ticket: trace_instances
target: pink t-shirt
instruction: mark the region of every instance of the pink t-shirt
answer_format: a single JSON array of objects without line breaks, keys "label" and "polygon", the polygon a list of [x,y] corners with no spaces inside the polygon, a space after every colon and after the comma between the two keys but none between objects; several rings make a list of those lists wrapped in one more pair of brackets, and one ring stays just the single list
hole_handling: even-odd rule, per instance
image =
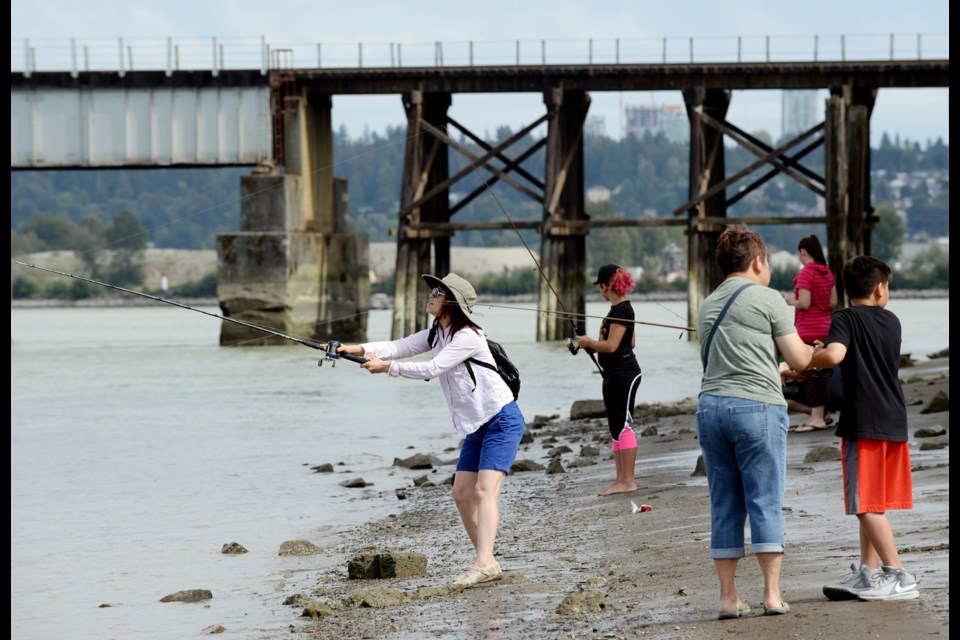
[{"label": "pink t-shirt", "polygon": [[806,309],[795,309],[795,326],[799,335],[804,342],[811,343],[815,340],[825,340],[831,324],[830,303],[831,294],[835,281],[833,275],[828,266],[819,264],[811,261],[804,265],[794,280],[794,297],[799,298],[799,289],[805,289],[811,293],[811,305]]}]

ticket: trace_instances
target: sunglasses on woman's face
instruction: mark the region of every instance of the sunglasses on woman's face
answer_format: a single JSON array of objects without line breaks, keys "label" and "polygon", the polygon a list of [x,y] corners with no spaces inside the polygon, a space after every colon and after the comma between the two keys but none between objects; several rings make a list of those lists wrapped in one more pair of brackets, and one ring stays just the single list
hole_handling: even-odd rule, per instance
[{"label": "sunglasses on woman's face", "polygon": [[434,287],[430,292],[430,297],[433,298],[445,297],[445,291],[439,287]]}]

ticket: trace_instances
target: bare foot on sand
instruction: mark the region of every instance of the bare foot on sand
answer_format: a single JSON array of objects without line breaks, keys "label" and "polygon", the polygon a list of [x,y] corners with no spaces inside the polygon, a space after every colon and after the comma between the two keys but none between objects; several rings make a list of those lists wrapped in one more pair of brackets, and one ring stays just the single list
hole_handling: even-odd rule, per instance
[{"label": "bare foot on sand", "polygon": [[822,421],[818,423],[813,421],[809,421],[798,426],[793,430],[798,433],[803,433],[807,432],[824,430],[828,429],[828,425]]},{"label": "bare foot on sand", "polygon": [[633,492],[637,490],[637,486],[635,483],[630,485],[617,483],[614,483],[599,492],[597,496],[603,496]]}]

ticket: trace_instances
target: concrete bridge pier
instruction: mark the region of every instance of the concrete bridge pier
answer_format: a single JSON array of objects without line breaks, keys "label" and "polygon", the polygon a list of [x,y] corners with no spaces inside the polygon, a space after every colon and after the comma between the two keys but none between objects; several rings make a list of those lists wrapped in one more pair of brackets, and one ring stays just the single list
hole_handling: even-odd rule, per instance
[{"label": "concrete bridge pier", "polygon": [[[370,289],[369,274],[369,242],[367,236],[351,232],[347,221],[348,193],[346,181],[333,177],[333,145],[330,96],[303,91],[283,119],[284,167],[263,166],[241,179],[241,232],[218,235],[218,300],[223,315],[299,337],[325,342],[330,339],[353,342],[366,339]],[[230,322],[221,323],[220,345],[251,345],[290,344],[283,339]]]}]

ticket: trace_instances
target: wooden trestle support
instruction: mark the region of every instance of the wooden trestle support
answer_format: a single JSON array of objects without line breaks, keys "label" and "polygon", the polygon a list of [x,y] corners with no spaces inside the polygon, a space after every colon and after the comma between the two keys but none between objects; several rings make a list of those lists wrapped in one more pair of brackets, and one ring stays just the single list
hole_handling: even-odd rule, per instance
[{"label": "wooden trestle support", "polygon": [[[428,319],[423,311],[428,290],[420,275],[429,272],[441,276],[450,271],[450,238],[457,229],[536,229],[541,232],[540,261],[531,255],[531,268],[541,269],[539,306],[549,313],[539,315],[537,340],[554,340],[573,335],[570,312],[580,332],[584,331],[585,236],[587,232],[583,193],[583,154],[582,127],[589,104],[587,93],[556,90],[545,95],[547,114],[493,147],[446,114],[452,100],[447,93],[411,92],[403,96],[408,125],[397,236],[396,282],[391,333],[393,339],[425,328]],[[483,223],[452,223],[452,216],[499,181],[510,185],[544,207],[541,221],[515,220],[502,206],[503,220]],[[465,177],[483,172],[484,183],[451,207],[448,196],[450,186]],[[504,151],[546,121],[548,128],[547,138],[535,142],[512,159]],[[522,162],[546,145],[545,179],[541,181],[520,166]],[[467,158],[467,167],[450,176],[446,150],[453,149]],[[485,151],[480,156],[472,153],[448,134],[452,126]],[[513,177],[511,173],[525,178],[526,185]]]}]

